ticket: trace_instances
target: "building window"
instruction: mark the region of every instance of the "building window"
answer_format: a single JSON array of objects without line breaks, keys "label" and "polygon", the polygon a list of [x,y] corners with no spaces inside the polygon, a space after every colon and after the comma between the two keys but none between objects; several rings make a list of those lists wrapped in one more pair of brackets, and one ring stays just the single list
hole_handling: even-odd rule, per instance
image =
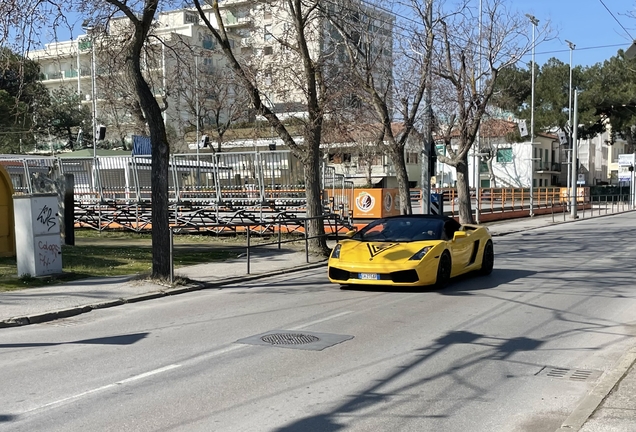
[{"label": "building window", "polygon": [[204,49],[211,50],[215,49],[215,44],[212,35],[204,35],[203,38],[202,42],[202,46]]},{"label": "building window", "polygon": [[347,163],[351,163],[351,154],[349,153],[329,153],[328,158],[329,162],[335,164]]},{"label": "building window", "polygon": [[418,162],[418,154],[416,153],[406,153],[406,164],[417,164]]},{"label": "building window", "polygon": [[513,157],[512,148],[508,148],[506,149],[498,149],[496,155],[496,161],[499,163],[510,163],[513,161]]},{"label": "building window", "polygon": [[271,41],[273,38],[272,33],[271,35],[272,25],[270,24],[268,24],[264,26],[264,41]]}]

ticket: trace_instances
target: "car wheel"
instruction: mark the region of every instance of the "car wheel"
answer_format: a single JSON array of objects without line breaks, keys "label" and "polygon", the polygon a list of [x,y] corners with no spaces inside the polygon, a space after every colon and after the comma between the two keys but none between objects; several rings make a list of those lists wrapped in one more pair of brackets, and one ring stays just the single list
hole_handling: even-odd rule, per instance
[{"label": "car wheel", "polygon": [[492,273],[494,265],[494,249],[492,241],[489,239],[485,246],[482,258],[482,264],[479,273],[482,275],[488,275]]},{"label": "car wheel", "polygon": [[445,251],[442,254],[439,261],[436,280],[435,287],[439,289],[443,288],[447,286],[450,280],[451,275],[452,263],[449,253]]}]

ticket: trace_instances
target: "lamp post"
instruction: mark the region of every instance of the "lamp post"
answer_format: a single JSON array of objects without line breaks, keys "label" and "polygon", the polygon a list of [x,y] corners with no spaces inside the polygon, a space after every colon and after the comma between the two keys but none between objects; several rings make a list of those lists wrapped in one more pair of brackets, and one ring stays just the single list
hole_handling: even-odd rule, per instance
[{"label": "lamp post", "polygon": [[572,59],[573,51],[575,48],[575,44],[567,40],[565,42],[569,45],[570,51],[570,59],[569,82],[569,95],[568,118],[568,149],[566,150],[567,156],[567,190],[570,191],[571,171],[572,139]]},{"label": "lamp post", "polygon": [[[481,152],[480,128],[478,127],[476,141],[477,146],[473,162],[473,169],[475,177],[475,196],[476,200],[475,213],[475,223],[479,224],[480,220],[480,202],[481,158],[478,156]],[[481,96],[482,50],[482,0],[479,0],[479,12],[478,49],[479,47],[478,64],[477,91],[480,97]]]},{"label": "lamp post", "polygon": [[199,83],[198,82],[198,55],[195,55],[195,93],[195,100],[196,122],[196,151],[197,173],[197,187],[201,187],[200,174],[200,156],[199,152],[200,142],[200,131],[199,127],[200,117],[200,110],[198,90]]},{"label": "lamp post", "polygon": [[578,90],[575,90],[574,95],[573,129],[572,163],[571,176],[571,185],[572,189],[571,204],[571,219],[577,219],[577,194],[578,162],[577,164],[578,156]]},{"label": "lamp post", "polygon": [[534,195],[533,191],[534,185],[534,114],[535,88],[535,31],[539,21],[532,15],[526,14],[532,25],[532,70],[531,93],[531,128],[530,135],[531,139],[530,146],[531,150],[530,165],[530,197],[529,216],[532,217],[534,216],[533,208],[534,204]]},{"label": "lamp post", "polygon": [[96,89],[96,64],[95,55],[94,38],[92,32],[94,31],[94,27],[86,25],[86,20],[82,26],[82,27],[90,37],[91,49],[91,94],[92,108],[93,148],[93,158],[96,159],[97,133],[97,124],[96,120],[97,112]]}]

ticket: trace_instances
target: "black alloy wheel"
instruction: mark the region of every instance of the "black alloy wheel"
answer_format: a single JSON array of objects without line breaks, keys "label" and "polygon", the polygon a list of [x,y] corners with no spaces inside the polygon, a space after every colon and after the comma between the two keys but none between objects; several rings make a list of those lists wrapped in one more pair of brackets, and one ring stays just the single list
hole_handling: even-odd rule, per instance
[{"label": "black alloy wheel", "polygon": [[481,267],[479,271],[480,274],[485,276],[491,274],[493,270],[494,266],[494,249],[492,241],[489,239],[484,248]]},{"label": "black alloy wheel", "polygon": [[439,262],[436,281],[435,288],[440,289],[445,288],[448,284],[450,280],[451,276],[452,263],[451,258],[448,252],[444,251],[441,256]]}]

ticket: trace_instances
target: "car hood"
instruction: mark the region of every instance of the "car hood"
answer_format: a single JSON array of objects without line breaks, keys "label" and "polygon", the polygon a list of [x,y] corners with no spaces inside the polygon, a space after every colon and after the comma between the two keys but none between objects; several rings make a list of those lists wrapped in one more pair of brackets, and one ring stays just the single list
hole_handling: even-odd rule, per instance
[{"label": "car hood", "polygon": [[416,253],[425,247],[438,245],[442,241],[436,240],[409,242],[369,242],[350,240],[343,240],[341,244],[340,256],[339,260],[342,262],[353,263],[367,262],[371,261],[375,263],[393,263],[403,261],[407,261]]}]

